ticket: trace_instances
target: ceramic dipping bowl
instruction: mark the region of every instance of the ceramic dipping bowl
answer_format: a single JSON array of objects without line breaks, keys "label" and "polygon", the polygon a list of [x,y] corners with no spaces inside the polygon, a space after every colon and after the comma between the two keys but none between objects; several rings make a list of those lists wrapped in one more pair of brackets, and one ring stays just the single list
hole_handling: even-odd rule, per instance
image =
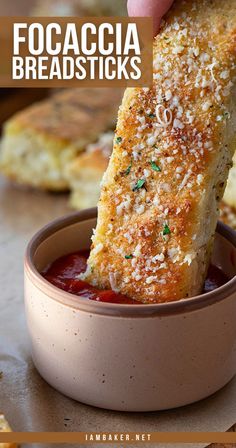
[{"label": "ceramic dipping bowl", "polygon": [[89,300],[63,291],[54,286],[42,277],[40,273],[50,263],[62,255],[89,248],[92,231],[96,224],[96,209],[89,209],[54,221],[38,232],[29,243],[25,259],[25,307],[34,363],[43,378],[51,385],[64,394],[76,400],[98,407],[122,411],[154,411],[183,406],[209,396],[221,388],[232,379],[236,372],[236,239],[234,231],[222,224],[218,224],[212,261],[216,266],[221,267],[230,279],[228,283],[211,292],[181,301],[162,304],[144,305],[130,305],[103,303]]}]

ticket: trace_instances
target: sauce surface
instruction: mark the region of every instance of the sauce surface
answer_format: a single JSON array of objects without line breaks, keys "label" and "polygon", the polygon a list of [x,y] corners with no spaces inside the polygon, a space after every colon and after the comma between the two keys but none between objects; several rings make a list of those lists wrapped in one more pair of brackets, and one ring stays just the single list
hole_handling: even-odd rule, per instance
[{"label": "sauce surface", "polygon": [[[143,304],[128,297],[110,290],[101,290],[85,282],[78,279],[78,275],[86,271],[87,261],[89,255],[89,251],[79,251],[59,258],[52,263],[42,274],[44,278],[54,285],[63,290],[76,295],[84,297],[90,300],[121,304]],[[203,292],[204,293],[211,291],[225,284],[229,280],[225,273],[219,268],[213,265],[210,265],[208,272],[207,278],[204,285]]]}]

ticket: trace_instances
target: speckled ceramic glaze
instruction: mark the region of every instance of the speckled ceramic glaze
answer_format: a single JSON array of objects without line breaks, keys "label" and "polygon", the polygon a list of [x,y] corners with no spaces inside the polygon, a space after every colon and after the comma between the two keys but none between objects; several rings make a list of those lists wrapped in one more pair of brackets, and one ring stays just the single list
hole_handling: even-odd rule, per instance
[{"label": "speckled ceramic glaze", "polygon": [[94,209],[80,212],[53,222],[43,229],[33,238],[28,247],[25,262],[25,307],[35,366],[46,381],[64,394],[84,403],[104,408],[127,411],[149,411],[166,409],[185,405],[206,397],[223,387],[236,373],[236,238],[234,232],[222,224],[218,224],[213,259],[214,264],[222,267],[231,280],[225,285],[212,292],[193,298],[165,304],[147,305],[124,305],[96,302],[70,294],[58,289],[44,279],[40,274],[43,268],[60,256],[89,247],[92,230],[96,223],[96,212]]}]

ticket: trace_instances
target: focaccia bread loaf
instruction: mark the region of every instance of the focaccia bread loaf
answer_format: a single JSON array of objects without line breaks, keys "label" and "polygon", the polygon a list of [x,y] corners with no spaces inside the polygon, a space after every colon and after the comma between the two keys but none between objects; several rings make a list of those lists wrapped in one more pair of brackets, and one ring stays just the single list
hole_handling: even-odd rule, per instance
[{"label": "focaccia bread loaf", "polygon": [[114,132],[107,132],[100,136],[97,142],[88,145],[83,153],[77,156],[77,158],[68,165],[65,171],[65,174],[71,191],[70,198],[70,205],[76,209],[83,209],[95,207],[99,201],[101,181],[104,173],[107,167],[110,155],[111,155]]},{"label": "focaccia bread loaf", "polygon": [[236,209],[228,205],[223,201],[222,200],[220,207],[220,220],[230,227],[236,230]]},{"label": "focaccia bread loaf", "polygon": [[236,118],[235,70],[236,54],[236,0],[207,0],[189,1],[177,0],[163,22],[160,33],[154,41],[154,82],[152,88],[127,89],[120,109],[112,157],[104,177],[101,197],[98,208],[98,219],[87,270],[83,277],[87,281],[102,288],[111,288],[143,302],[162,302],[182,299],[201,293],[210,258],[220,203],[224,190],[235,146]]},{"label": "focaccia bread loaf", "polygon": [[110,129],[114,126],[118,107],[121,96],[121,90],[107,88],[97,89],[67,89],[58,93],[46,100],[38,103],[18,113],[5,124],[0,153],[0,170],[9,178],[19,183],[44,189],[57,190],[64,190],[70,188],[65,175],[65,169],[68,163],[72,162],[80,152],[84,150],[86,145],[97,140],[100,134]]}]

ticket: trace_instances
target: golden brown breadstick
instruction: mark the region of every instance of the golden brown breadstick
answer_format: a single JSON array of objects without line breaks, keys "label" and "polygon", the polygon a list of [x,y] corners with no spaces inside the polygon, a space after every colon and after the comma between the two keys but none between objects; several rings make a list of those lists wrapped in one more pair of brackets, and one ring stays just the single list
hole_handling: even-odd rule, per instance
[{"label": "golden brown breadstick", "polygon": [[182,299],[201,293],[209,262],[218,214],[219,204],[223,194],[235,146],[236,116],[235,66],[236,58],[236,1],[207,0],[191,1],[177,0],[162,25],[160,35],[154,40],[154,82],[152,88],[127,89],[120,109],[112,157],[104,177],[101,197],[98,209],[98,220],[85,279],[93,284],[118,291],[144,302],[162,302]]}]

